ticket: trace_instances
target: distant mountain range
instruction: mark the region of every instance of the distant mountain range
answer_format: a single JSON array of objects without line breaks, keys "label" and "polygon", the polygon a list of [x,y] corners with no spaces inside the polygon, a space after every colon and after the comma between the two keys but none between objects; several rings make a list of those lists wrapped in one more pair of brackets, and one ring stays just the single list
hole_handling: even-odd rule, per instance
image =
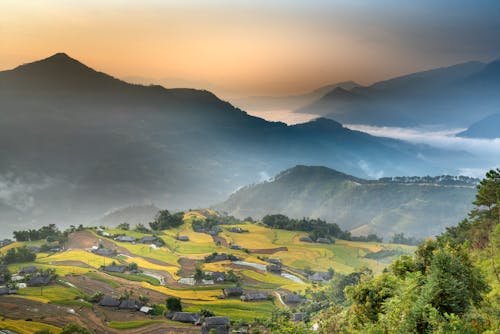
[{"label": "distant mountain range", "polygon": [[472,124],[468,129],[458,134],[458,136],[472,138],[487,138],[491,139],[496,138],[500,138],[500,113],[496,113],[498,114],[493,114],[488,116],[481,120]]},{"label": "distant mountain range", "polygon": [[467,215],[476,192],[475,185],[469,180],[452,185],[447,182],[440,182],[410,179],[406,182],[389,179],[375,181],[357,178],[325,167],[297,166],[280,173],[270,181],[244,187],[233,194],[224,202],[215,206],[216,209],[241,218],[249,216],[260,218],[265,215],[278,213],[297,218],[308,217],[320,218],[339,224],[342,228],[351,230],[353,234],[365,235],[373,233],[386,237],[396,233],[403,233],[420,238],[435,235],[443,231],[445,227],[457,224]]},{"label": "distant mountain range", "polygon": [[354,87],[346,91],[334,90],[306,106],[296,108],[298,112],[320,115],[337,120],[345,124],[363,124],[383,126],[402,126],[445,125],[449,127],[468,126],[486,116],[500,110],[500,59],[491,63],[469,62],[447,67],[415,73],[379,82],[367,87]]},{"label": "distant mountain range", "polygon": [[455,173],[461,167],[474,167],[476,160],[461,152],[450,152],[390,139],[375,137],[361,132],[349,130],[333,120],[323,118],[304,124],[289,126],[250,116],[207,91],[190,89],[166,89],[160,86],[133,85],[92,69],[63,53],[0,73],[0,203],[1,229],[13,229],[11,222],[23,227],[48,222],[60,222],[67,225],[92,221],[114,207],[122,207],[137,203],[150,202],[169,209],[207,206],[223,200],[237,187],[261,180],[297,164],[324,165],[361,177]]}]

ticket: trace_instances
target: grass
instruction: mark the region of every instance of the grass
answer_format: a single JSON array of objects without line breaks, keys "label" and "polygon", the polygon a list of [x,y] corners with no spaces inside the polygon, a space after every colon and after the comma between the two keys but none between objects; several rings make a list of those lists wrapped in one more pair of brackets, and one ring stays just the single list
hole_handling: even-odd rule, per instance
[{"label": "grass", "polygon": [[18,295],[21,296],[34,297],[38,299],[45,300],[49,302],[60,303],[64,303],[74,301],[79,298],[83,298],[84,296],[83,292],[76,288],[70,287],[64,287],[60,285],[49,285],[51,286],[39,287],[30,287],[18,290]]},{"label": "grass", "polygon": [[19,271],[21,268],[29,266],[35,266],[40,269],[46,270],[47,269],[54,269],[57,275],[61,277],[74,274],[78,275],[82,275],[87,273],[93,270],[92,268],[85,268],[76,266],[72,266],[55,264],[51,264],[35,262],[31,262],[27,263],[21,263],[13,264],[8,266],[10,272],[14,273]]},{"label": "grass", "polygon": [[16,332],[22,334],[32,334],[40,330],[47,330],[52,333],[57,334],[61,332],[60,328],[50,325],[38,322],[21,320],[16,320],[4,318],[0,318],[0,329],[8,329]]},{"label": "grass", "polygon": [[217,296],[221,294],[222,290],[217,289],[217,290],[212,289],[208,290],[204,289],[191,289],[187,290],[181,289],[178,290],[169,288],[165,286],[155,286],[150,284],[146,282],[142,282],[141,285],[146,288],[165,294],[165,295],[177,297],[182,299],[189,303],[193,302],[206,301],[217,301]]},{"label": "grass", "polygon": [[63,252],[57,253],[37,260],[37,262],[44,263],[55,263],[65,261],[80,261],[85,264],[94,268],[98,268],[103,265],[108,264],[112,261],[109,258],[97,255],[93,253],[82,250],[71,250]]},{"label": "grass", "polygon": [[111,328],[118,329],[134,329],[151,325],[161,323],[173,323],[165,320],[145,320],[143,321],[111,321],[107,323],[107,326]]},{"label": "grass", "polygon": [[142,258],[138,257],[125,257],[123,260],[128,263],[136,263],[140,268],[154,270],[164,271],[169,273],[172,278],[176,280],[180,278],[177,274],[178,269],[180,268],[177,266],[165,266],[152,263]]},{"label": "grass", "polygon": [[94,272],[89,272],[85,275],[89,277],[89,278],[103,282],[107,284],[111,287],[113,288],[117,288],[120,287],[120,284],[113,280],[105,277],[98,273]]}]

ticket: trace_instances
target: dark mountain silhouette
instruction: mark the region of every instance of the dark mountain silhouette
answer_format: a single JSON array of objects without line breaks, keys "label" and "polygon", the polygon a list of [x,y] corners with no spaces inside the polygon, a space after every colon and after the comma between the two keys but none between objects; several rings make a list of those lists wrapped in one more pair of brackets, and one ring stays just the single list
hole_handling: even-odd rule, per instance
[{"label": "dark mountain silhouette", "polygon": [[489,116],[474,123],[466,130],[456,135],[461,137],[478,138],[487,138],[491,139],[496,138],[500,138],[500,112]]},{"label": "dark mountain silhouette", "polygon": [[496,61],[488,64],[477,62],[469,62],[452,66],[407,75],[376,83],[367,87],[355,87],[349,91],[350,95],[346,96],[345,92],[336,96],[325,95],[320,99],[298,110],[298,112],[317,114],[332,118],[343,123],[350,123],[393,126],[444,125],[452,126],[465,126],[473,122],[478,116],[485,116],[494,112],[500,107],[500,99],[497,92],[500,84],[500,62]]},{"label": "dark mountain silhouette", "polygon": [[[205,206],[224,199],[230,192],[242,185],[251,183],[296,164],[302,163],[330,166],[358,176],[421,174],[451,172],[468,159],[467,155],[440,151],[352,131],[331,120],[321,119],[305,124],[294,126],[270,122],[250,116],[207,91],[190,89],[166,89],[160,86],[132,85],[92,69],[63,54],[57,54],[44,60],[0,72],[0,187],[10,190],[0,200],[10,210],[0,210],[0,221],[17,221],[21,224],[48,222],[86,223],[114,207],[122,207],[136,203],[153,202],[170,209]],[[4,212],[9,212],[9,217],[2,216]]]},{"label": "dark mountain silhouette", "polygon": [[475,193],[475,185],[461,186],[421,182],[403,183],[386,180],[374,181],[357,178],[325,167],[307,166],[297,166],[278,174],[272,181],[245,187],[232,194],[226,201],[214,207],[217,209],[242,218],[249,216],[260,218],[265,215],[281,213],[295,218],[314,217],[335,222],[345,229],[349,229],[355,234],[366,235],[374,232],[385,237],[401,232],[418,237],[427,237],[442,232],[446,226],[452,226],[467,213]]}]

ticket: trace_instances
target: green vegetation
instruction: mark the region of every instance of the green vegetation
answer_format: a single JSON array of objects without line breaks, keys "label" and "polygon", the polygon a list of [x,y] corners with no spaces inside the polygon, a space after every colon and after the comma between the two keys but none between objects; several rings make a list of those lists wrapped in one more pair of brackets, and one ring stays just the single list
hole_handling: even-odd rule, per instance
[{"label": "green vegetation", "polygon": [[118,321],[111,321],[107,323],[108,327],[116,329],[133,329],[142,327],[154,324],[163,323],[167,321],[161,320],[144,320],[142,321],[124,321],[126,322]]},{"label": "green vegetation", "polygon": [[36,258],[36,254],[32,252],[25,246],[22,247],[9,249],[4,256],[0,258],[0,263],[7,264],[20,263],[31,262],[35,260]]},{"label": "green vegetation", "polygon": [[183,224],[183,220],[184,214],[183,212],[179,212],[172,214],[167,210],[160,210],[156,216],[154,221],[149,223],[152,230],[158,231],[177,227]]},{"label": "green vegetation", "polygon": [[128,273],[107,272],[108,275],[117,277],[125,279],[131,281],[142,282],[146,282],[150,284],[155,286],[159,286],[160,282],[156,278],[146,275],[138,273],[137,274],[129,273]]}]

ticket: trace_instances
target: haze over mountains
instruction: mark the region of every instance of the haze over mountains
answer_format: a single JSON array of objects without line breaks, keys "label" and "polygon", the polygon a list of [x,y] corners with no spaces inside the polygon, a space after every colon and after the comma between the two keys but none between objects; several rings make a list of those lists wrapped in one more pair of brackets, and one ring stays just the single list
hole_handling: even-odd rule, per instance
[{"label": "haze over mountains", "polygon": [[380,126],[400,126],[445,125],[449,127],[466,127],[490,114],[497,113],[500,108],[500,99],[498,93],[500,86],[500,59],[490,63],[474,62],[469,62],[456,65],[407,75],[376,83],[367,87],[355,87],[347,91],[338,89],[304,107],[297,107],[298,112],[322,115],[336,120],[342,123],[375,125]]},{"label": "haze over mountains", "polygon": [[228,200],[215,206],[215,208],[240,218],[251,216],[257,220],[268,214],[284,214],[294,218],[313,217],[336,223],[344,229],[351,230],[353,234],[364,235],[375,233],[386,238],[393,234],[402,233],[422,238],[438,234],[446,227],[463,218],[471,208],[471,202],[475,195],[475,184],[471,182],[452,184],[444,182],[410,180],[406,182],[385,180],[373,181],[357,178],[325,167],[309,166],[296,166],[280,173],[271,181],[245,187],[232,194]]},{"label": "haze over mountains", "polygon": [[[222,201],[236,188],[265,179],[296,164],[323,165],[360,177],[374,178],[383,176],[457,174],[460,167],[479,167],[481,160],[461,152],[441,150],[396,140],[371,136],[362,132],[349,130],[333,120],[324,118],[293,126],[271,122],[251,116],[207,91],[188,89],[169,89],[159,86],[133,85],[92,69],[61,52],[46,59],[0,72],[0,218],[2,222],[16,222],[17,228],[55,221],[67,224],[92,221],[112,209],[132,204],[153,203],[160,207],[178,209],[207,206]],[[3,223],[1,228],[10,231],[15,226]],[[331,94],[346,94],[337,88]]]}]

